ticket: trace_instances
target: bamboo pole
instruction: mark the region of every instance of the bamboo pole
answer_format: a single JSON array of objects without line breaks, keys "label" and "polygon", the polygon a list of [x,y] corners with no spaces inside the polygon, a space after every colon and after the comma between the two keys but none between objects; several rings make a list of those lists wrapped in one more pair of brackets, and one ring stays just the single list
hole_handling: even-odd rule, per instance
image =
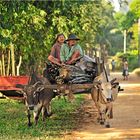
[{"label": "bamboo pole", "polygon": [[10,50],[8,50],[8,59],[7,66],[7,70],[6,75],[8,76],[9,75],[10,67]]},{"label": "bamboo pole", "polygon": [[0,75],[2,75],[2,63],[0,59]]},{"label": "bamboo pole", "polygon": [[15,76],[15,59],[14,52],[14,48],[13,44],[10,44],[11,54],[12,67],[12,76]]},{"label": "bamboo pole", "polygon": [[20,56],[18,65],[17,66],[17,76],[19,76],[19,71],[22,61],[22,56]]},{"label": "bamboo pole", "polygon": [[138,20],[138,65],[140,68],[140,17]]},{"label": "bamboo pole", "polygon": [[126,52],[126,30],[124,30],[124,55]]},{"label": "bamboo pole", "polygon": [[5,63],[4,54],[2,54],[2,73],[3,71],[2,75],[5,76]]}]

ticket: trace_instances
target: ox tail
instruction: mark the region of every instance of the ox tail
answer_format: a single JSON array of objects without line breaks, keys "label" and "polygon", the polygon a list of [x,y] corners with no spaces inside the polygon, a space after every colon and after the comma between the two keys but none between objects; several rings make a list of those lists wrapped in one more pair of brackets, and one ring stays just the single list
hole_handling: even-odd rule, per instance
[{"label": "ox tail", "polygon": [[110,117],[111,120],[113,117],[113,108],[111,108],[109,117]]}]

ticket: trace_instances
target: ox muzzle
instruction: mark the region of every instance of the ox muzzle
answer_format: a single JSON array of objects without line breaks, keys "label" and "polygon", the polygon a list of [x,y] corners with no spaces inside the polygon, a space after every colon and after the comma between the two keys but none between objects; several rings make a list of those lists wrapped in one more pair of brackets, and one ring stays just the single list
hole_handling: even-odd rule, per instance
[{"label": "ox muzzle", "polygon": [[34,110],[34,105],[28,105],[28,109],[30,110]]}]

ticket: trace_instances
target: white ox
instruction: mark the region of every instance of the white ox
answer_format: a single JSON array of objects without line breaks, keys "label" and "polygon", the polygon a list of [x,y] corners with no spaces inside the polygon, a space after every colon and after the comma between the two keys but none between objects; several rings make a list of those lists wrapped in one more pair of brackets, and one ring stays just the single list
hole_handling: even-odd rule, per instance
[{"label": "white ox", "polygon": [[103,71],[100,76],[97,77],[93,80],[95,81],[99,84],[95,85],[91,92],[91,96],[95,103],[96,108],[97,106],[98,112],[98,120],[100,123],[101,124],[105,124],[105,125],[108,129],[110,126],[109,119],[113,118],[113,103],[116,99],[119,91],[121,91],[120,87],[118,82],[114,82],[117,80],[115,79],[111,80],[113,81],[109,81],[107,80],[107,76],[105,72],[106,71]]}]

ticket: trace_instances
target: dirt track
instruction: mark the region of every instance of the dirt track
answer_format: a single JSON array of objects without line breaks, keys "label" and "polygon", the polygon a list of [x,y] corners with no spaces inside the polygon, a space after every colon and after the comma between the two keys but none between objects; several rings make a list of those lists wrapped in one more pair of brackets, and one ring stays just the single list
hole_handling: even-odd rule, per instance
[{"label": "dirt track", "polygon": [[117,99],[114,104],[114,117],[111,121],[111,128],[106,128],[97,123],[96,119],[97,113],[97,111],[92,100],[91,99],[90,95],[86,97],[88,98],[88,99],[79,111],[79,115],[80,123],[77,128],[79,128],[70,134],[72,135],[67,136],[63,139],[72,140],[140,140],[140,78],[133,74],[130,74],[129,79],[128,81],[123,81],[122,78],[121,73],[112,73],[111,76],[113,77],[117,77],[120,83],[122,88],[124,88],[124,91],[120,93]]}]

